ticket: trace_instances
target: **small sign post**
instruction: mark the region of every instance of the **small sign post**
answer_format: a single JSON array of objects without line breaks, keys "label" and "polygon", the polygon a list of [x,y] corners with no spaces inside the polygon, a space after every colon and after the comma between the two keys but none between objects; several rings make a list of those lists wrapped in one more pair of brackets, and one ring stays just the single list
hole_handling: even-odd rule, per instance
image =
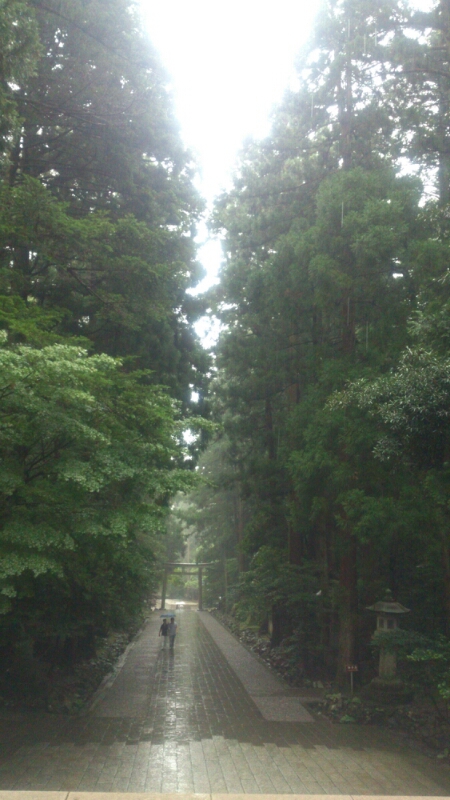
[{"label": "small sign post", "polygon": [[349,664],[347,665],[346,666],[346,670],[350,675],[350,681],[351,695],[353,695],[353,691],[354,687],[353,682],[353,677],[354,673],[358,671],[358,665],[353,664]]}]

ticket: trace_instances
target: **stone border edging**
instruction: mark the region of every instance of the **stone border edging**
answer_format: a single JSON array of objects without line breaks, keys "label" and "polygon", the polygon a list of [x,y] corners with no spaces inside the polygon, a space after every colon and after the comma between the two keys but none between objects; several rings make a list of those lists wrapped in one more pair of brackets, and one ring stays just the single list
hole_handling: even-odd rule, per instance
[{"label": "stone border edging", "polygon": [[249,800],[250,796],[252,800],[409,800],[413,797],[422,800],[449,800],[444,796],[380,795],[348,795],[342,794],[334,795],[328,794],[324,795],[306,794],[264,794],[232,793],[228,794],[220,793],[156,793],[150,792],[138,793],[132,792],[128,793],[108,792],[19,791],[0,790],[0,800]]},{"label": "stone border edging", "polygon": [[242,646],[239,640],[208,612],[198,612],[202,623],[221,651],[260,713],[263,719],[272,722],[312,723],[314,719],[303,705],[299,696],[288,684],[270,670],[260,660],[255,658],[253,653]]},{"label": "stone border edging", "polygon": [[[107,691],[111,688],[121,671],[125,663],[129,653],[133,648],[138,640],[141,636],[150,618],[146,618],[142,625],[115,663],[112,670],[104,676],[100,684],[91,697],[89,704],[74,716],[83,717],[88,715],[93,712],[96,707],[104,697]],[[59,792],[54,792],[59,796],[52,799],[55,800],[62,800],[66,797],[65,793],[62,799]],[[30,792],[29,795],[39,794]],[[30,796],[27,800],[34,800]],[[7,798],[2,798],[2,800],[7,800]]]},{"label": "stone border edging", "polygon": [[302,695],[302,687],[292,686],[284,676],[277,672],[277,670],[246,642],[241,640],[237,634],[223,622],[220,618],[216,617],[214,613],[208,609],[203,609],[227,632],[256,660],[267,669],[270,674],[283,685],[294,696],[301,696],[303,704],[311,703],[315,703],[321,700],[324,695],[324,691],[319,689],[313,689],[308,690],[316,693],[306,696]]}]

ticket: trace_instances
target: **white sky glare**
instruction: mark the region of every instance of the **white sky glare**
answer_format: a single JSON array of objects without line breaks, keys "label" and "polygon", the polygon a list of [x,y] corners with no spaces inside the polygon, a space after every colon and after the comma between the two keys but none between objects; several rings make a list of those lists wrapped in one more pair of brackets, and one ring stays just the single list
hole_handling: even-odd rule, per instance
[{"label": "white sky glare", "polygon": [[[265,0],[229,0],[225,3],[220,0],[140,0],[144,21],[151,40],[171,78],[176,110],[184,142],[193,152],[200,169],[198,187],[210,207],[214,198],[227,186],[240,148],[247,136],[264,137],[270,130],[270,112],[275,103],[280,101],[294,74],[295,57],[308,35],[320,0]],[[211,240],[198,254],[208,271],[208,278],[200,285],[203,290],[214,282],[220,260],[220,244]]]},{"label": "white sky glare", "polygon": [[[211,209],[213,198],[230,185],[231,175],[240,149],[247,136],[264,137],[270,131],[270,113],[274,105],[280,101],[295,75],[294,68],[296,57],[311,31],[314,19],[322,4],[322,0],[229,0],[145,0],[139,0],[148,34],[170,76],[176,111],[184,142],[193,152],[200,170],[197,186]],[[199,231],[199,259],[207,270],[207,277],[197,288],[196,292],[203,291],[216,282],[221,259],[220,241],[207,239],[206,224]],[[429,8],[433,0],[409,0],[417,8]]]},{"label": "white sky glare", "polygon": [[295,56],[310,30],[313,15],[318,6],[318,0],[283,0],[262,2],[254,0],[229,0],[225,3],[218,0],[140,0],[144,18],[149,35],[172,79],[177,113],[184,142],[196,152],[202,171],[202,190],[208,201],[223,188],[239,148],[247,135],[264,136],[269,130],[268,120],[271,107],[280,100],[292,74]]}]

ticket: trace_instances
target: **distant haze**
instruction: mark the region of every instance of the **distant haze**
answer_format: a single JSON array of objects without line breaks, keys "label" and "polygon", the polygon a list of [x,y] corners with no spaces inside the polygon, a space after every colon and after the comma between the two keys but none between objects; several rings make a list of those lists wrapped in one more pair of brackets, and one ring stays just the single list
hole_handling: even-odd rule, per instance
[{"label": "distant haze", "polygon": [[[183,140],[193,151],[201,171],[198,188],[211,206],[213,198],[228,186],[238,152],[247,136],[262,137],[270,131],[270,112],[293,80],[296,55],[307,39],[315,16],[322,4],[317,0],[283,0],[260,2],[252,0],[160,0],[140,0],[144,21],[150,37],[171,77],[174,97]],[[208,278],[198,287],[203,290],[214,282],[220,260],[220,243],[210,240],[200,251],[200,258],[208,272]],[[425,0],[417,0],[413,5],[425,7],[430,4]],[[207,234],[201,229],[199,239],[205,242]]]},{"label": "distant haze", "polygon": [[141,0],[145,22],[150,36],[173,80],[177,115],[180,121],[183,139],[196,153],[203,172],[201,190],[209,201],[224,187],[238,150],[247,135],[261,136],[268,132],[270,108],[280,100],[293,72],[295,56],[308,34],[317,3],[288,0],[262,3],[255,0],[230,0],[226,3],[213,0]]}]

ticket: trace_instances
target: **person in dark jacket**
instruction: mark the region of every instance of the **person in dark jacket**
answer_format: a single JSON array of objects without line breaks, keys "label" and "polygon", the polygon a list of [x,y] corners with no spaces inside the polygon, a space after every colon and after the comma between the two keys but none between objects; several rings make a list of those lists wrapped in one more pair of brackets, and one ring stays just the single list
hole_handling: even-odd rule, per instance
[{"label": "person in dark jacket", "polygon": [[172,651],[174,647],[174,643],[177,630],[177,623],[176,623],[174,618],[172,617],[170,621],[170,623],[168,627],[168,634],[170,642],[170,648]]},{"label": "person in dark jacket", "polygon": [[167,621],[167,619],[164,619],[161,626],[160,625],[159,636],[163,636],[163,640],[162,649],[164,649],[167,647],[168,637],[169,625]]}]

